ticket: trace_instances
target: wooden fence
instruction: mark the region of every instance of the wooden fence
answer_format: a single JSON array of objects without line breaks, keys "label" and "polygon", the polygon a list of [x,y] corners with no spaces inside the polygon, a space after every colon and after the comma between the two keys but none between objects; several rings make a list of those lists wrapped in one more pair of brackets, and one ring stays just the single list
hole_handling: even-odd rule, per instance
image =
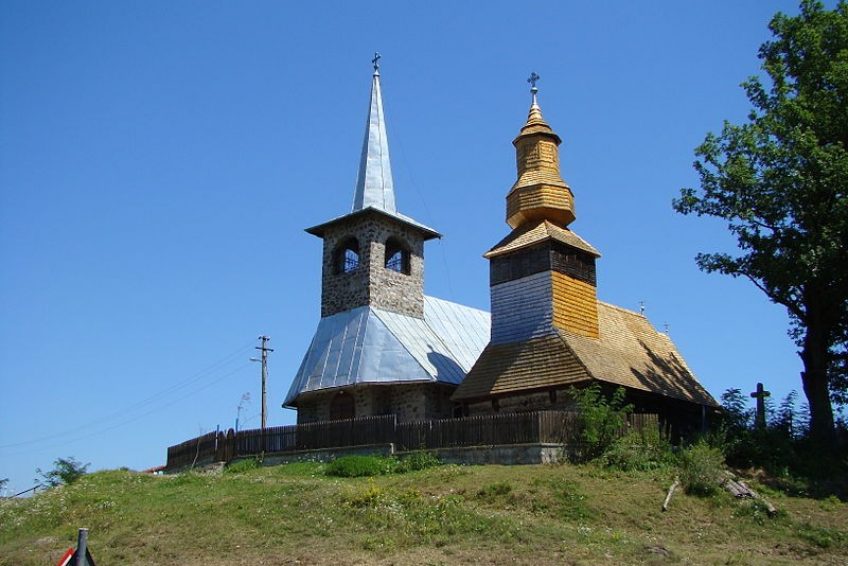
[{"label": "wooden fence", "polygon": [[[298,451],[303,450],[352,447],[393,443],[398,451],[460,447],[506,445],[541,443],[572,444],[579,442],[580,428],[578,413],[566,411],[539,411],[494,414],[459,418],[403,422],[398,422],[394,415],[369,417],[266,428],[264,435],[260,429],[211,433],[168,447],[166,469],[171,470],[217,461],[228,462],[237,457]],[[658,415],[653,414],[631,414],[626,429],[631,428],[639,430],[659,427]]]}]

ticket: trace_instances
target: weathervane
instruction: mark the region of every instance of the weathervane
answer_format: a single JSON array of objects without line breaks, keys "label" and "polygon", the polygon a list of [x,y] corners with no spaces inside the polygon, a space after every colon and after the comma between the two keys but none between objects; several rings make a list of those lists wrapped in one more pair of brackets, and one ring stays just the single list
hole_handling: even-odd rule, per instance
[{"label": "weathervane", "polygon": [[374,53],[374,59],[373,57],[372,62],[374,69],[375,74],[379,74],[379,61],[381,58],[381,56],[378,51]]},{"label": "weathervane", "polygon": [[534,105],[537,104],[536,96],[538,91],[536,84],[540,77],[536,72],[532,72],[530,76],[527,80],[528,83],[531,84],[532,102]]}]

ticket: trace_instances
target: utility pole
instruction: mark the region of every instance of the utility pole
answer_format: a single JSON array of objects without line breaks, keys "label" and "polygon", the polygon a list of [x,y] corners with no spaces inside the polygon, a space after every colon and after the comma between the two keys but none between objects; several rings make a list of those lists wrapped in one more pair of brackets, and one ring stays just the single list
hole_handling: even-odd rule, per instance
[{"label": "utility pole", "polygon": [[260,346],[254,348],[261,351],[261,365],[261,425],[262,451],[265,452],[265,435],[267,420],[266,390],[267,374],[267,357],[269,352],[275,351],[267,346],[270,337],[262,335],[258,338],[261,342]]}]

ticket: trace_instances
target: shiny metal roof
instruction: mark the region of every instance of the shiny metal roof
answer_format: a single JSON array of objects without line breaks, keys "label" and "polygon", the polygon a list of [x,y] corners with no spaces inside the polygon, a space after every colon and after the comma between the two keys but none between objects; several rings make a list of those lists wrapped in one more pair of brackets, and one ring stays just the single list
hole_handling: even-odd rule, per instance
[{"label": "shiny metal roof", "polygon": [[345,221],[354,216],[372,210],[395,219],[421,231],[426,239],[442,236],[437,231],[397,211],[391,167],[387,134],[381,91],[379,67],[379,55],[375,54],[371,93],[368,116],[363,143],[359,170],[351,212],[305,230],[322,238],[327,228],[340,221]]},{"label": "shiny metal roof", "polygon": [[491,316],[488,312],[474,308],[433,297],[425,296],[425,302],[424,309],[426,322],[441,339],[453,354],[456,361],[465,373],[471,368],[489,341],[490,337]]},{"label": "shiny metal roof", "polygon": [[352,210],[356,211],[370,206],[392,213],[396,212],[395,199],[388,144],[381,92],[380,76],[376,63],[372,81],[372,85],[368,117],[362,149],[360,165]]},{"label": "shiny metal roof", "polygon": [[283,406],[291,406],[302,393],[366,383],[398,383],[420,381],[439,382],[458,385],[488,342],[490,322],[489,313],[432,297],[425,297],[424,320],[366,306],[321,319],[311,344],[294,379]]}]

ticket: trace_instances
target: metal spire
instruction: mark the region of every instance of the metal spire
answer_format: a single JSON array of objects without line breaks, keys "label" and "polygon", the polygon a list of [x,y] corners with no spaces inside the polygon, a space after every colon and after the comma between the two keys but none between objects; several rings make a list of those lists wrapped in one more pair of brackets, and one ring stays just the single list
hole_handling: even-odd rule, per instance
[{"label": "metal spire", "polygon": [[381,92],[379,66],[380,54],[375,52],[372,62],[374,69],[368,119],[363,144],[359,171],[352,210],[355,211],[370,207],[396,214],[396,209],[386,129]]},{"label": "metal spire", "polygon": [[537,99],[538,88],[535,84],[540,80],[540,76],[536,72],[532,72],[527,81],[531,86],[532,102],[529,111],[527,125],[538,124],[546,126]]}]

